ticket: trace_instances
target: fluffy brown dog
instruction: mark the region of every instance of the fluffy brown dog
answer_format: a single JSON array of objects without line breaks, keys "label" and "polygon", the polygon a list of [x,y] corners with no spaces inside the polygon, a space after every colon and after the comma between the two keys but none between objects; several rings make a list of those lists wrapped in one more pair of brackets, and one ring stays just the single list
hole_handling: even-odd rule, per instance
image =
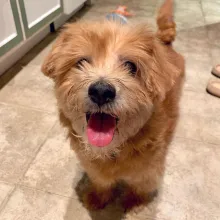
[{"label": "fluffy brown dog", "polygon": [[114,21],[92,22],[83,22],[68,24],[58,38],[52,50],[43,64],[42,71],[54,80],[61,122],[68,127],[72,146],[92,182],[92,189],[84,198],[87,206],[95,208],[102,208],[109,202],[112,197],[113,188],[117,182],[123,181],[129,186],[129,190],[124,194],[123,205],[126,210],[148,201],[150,195],[157,190],[163,175],[165,158],[167,153],[168,145],[171,140],[178,116],[178,104],[184,73],[184,59],[173,50],[171,44],[175,36],[175,24],[172,19],[172,2],[167,0],[161,9],[158,18],[159,31],[155,34],[145,25],[134,26],[130,25],[122,25]]}]

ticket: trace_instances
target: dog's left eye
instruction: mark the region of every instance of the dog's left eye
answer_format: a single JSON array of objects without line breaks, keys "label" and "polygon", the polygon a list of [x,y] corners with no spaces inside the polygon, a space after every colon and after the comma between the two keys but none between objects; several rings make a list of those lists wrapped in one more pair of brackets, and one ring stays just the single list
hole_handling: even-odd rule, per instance
[{"label": "dog's left eye", "polygon": [[81,69],[84,64],[86,63],[90,63],[90,60],[87,58],[80,58],[82,59],[78,60],[75,66],[77,67],[75,68]]},{"label": "dog's left eye", "polygon": [[129,70],[132,75],[135,75],[137,71],[137,67],[134,63],[130,61],[126,61],[125,63],[124,61],[124,66]]}]

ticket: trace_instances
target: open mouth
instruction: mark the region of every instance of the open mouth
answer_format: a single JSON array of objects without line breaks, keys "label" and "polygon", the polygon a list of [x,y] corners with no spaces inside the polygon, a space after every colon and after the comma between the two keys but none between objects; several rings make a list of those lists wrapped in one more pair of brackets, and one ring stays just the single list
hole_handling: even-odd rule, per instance
[{"label": "open mouth", "polygon": [[98,113],[90,114],[92,113],[88,113],[86,114],[87,126],[87,134],[89,143],[94,146],[99,147],[104,147],[108,145],[112,142],[114,135],[118,119],[118,118],[109,114],[103,113]]}]

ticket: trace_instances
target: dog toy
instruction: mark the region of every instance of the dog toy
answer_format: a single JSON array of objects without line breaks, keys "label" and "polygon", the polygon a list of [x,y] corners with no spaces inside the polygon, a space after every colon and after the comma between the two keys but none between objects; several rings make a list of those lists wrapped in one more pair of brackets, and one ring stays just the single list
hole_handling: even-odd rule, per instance
[{"label": "dog toy", "polygon": [[127,22],[127,18],[125,17],[132,16],[133,16],[133,14],[127,11],[127,7],[125,6],[118,6],[118,8],[116,10],[112,11],[113,12],[109,14],[105,17],[109,20],[111,20],[119,22],[122,24],[126,24]]},{"label": "dog toy", "polygon": [[122,15],[126,17],[133,16],[133,13],[127,11],[127,7],[125,6],[118,6],[118,8],[112,12],[114,13]]}]

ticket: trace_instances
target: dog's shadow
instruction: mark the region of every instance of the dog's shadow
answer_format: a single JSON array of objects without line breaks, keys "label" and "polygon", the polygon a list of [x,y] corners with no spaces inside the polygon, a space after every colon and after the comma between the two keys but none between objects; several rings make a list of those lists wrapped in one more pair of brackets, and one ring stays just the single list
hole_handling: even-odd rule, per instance
[{"label": "dog's shadow", "polygon": [[[108,205],[103,209],[95,211],[89,210],[88,211],[90,216],[92,220],[122,220],[124,216],[124,212],[122,207],[120,206],[119,202],[119,198],[116,198],[115,200]],[[84,205],[82,200],[83,196],[87,191],[90,186],[91,183],[87,175],[84,173],[82,177],[78,183],[75,188],[75,191],[77,195],[80,202]],[[64,219],[67,220],[75,220],[74,216],[75,216],[71,208],[73,204],[69,204],[68,207],[67,212]]]},{"label": "dog's shadow", "polygon": [[[121,205],[121,195],[125,189],[126,185],[121,184],[117,186],[117,198],[116,198],[103,209],[97,210],[98,211],[88,210],[90,216],[92,220],[123,220],[126,214],[124,211],[123,207]],[[91,183],[87,175],[84,173],[82,177],[74,188],[79,200],[82,204],[84,206],[82,198],[89,188]],[[76,204],[74,200],[70,200],[68,206],[65,216],[64,215],[64,220],[74,220],[78,219],[76,216],[75,209],[72,207]],[[152,213],[151,211],[151,215],[152,214],[150,219],[154,219],[154,212]]]}]

